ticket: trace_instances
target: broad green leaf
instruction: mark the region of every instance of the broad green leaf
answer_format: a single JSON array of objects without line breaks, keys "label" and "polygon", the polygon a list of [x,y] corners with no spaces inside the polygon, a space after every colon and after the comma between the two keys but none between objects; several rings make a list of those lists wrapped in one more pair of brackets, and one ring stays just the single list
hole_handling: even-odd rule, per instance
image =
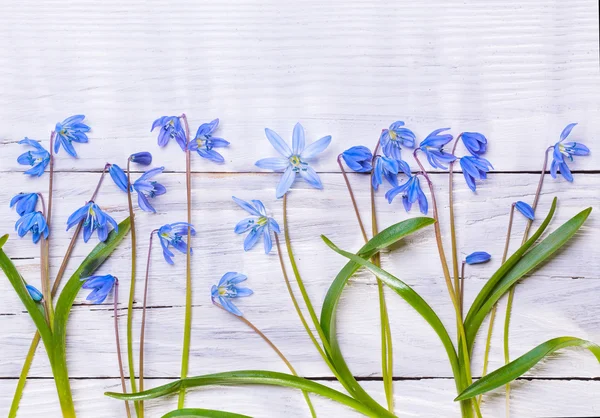
[{"label": "broad green leaf", "polygon": [[549,235],[531,250],[525,254],[511,270],[506,273],[496,285],[492,293],[478,311],[467,321],[465,321],[465,332],[470,348],[483,321],[494,305],[517,281],[547,259],[566,243],[577,231],[583,224],[591,212],[592,208],[588,208],[578,214],[565,223]]},{"label": "broad green leaf", "polygon": [[9,236],[10,235],[6,234],[1,237],[0,238],[0,248],[2,248],[9,238]]},{"label": "broad green leaf", "polygon": [[350,407],[370,417],[377,417],[381,416],[360,402],[340,392],[318,383],[307,379],[283,373],[255,370],[248,370],[244,371],[227,372],[186,378],[151,389],[135,393],[127,393],[105,392],[106,396],[122,400],[139,401],[153,399],[178,392],[181,389],[186,389],[195,387],[212,386],[218,385],[223,386],[254,384],[288,387],[298,389],[317,394]]},{"label": "broad green leaf", "polygon": [[250,416],[222,411],[216,410],[203,409],[189,408],[179,409],[168,413],[162,416],[162,418],[171,418],[175,417],[182,418],[191,418],[195,417],[212,418],[251,418]]},{"label": "broad green leaf", "polygon": [[600,347],[592,342],[573,337],[560,337],[548,341],[541,344],[515,360],[485,376],[474,383],[464,390],[454,401],[466,400],[504,385],[523,375],[545,357],[560,349],[570,347],[579,347],[586,348],[592,352],[600,363]]}]

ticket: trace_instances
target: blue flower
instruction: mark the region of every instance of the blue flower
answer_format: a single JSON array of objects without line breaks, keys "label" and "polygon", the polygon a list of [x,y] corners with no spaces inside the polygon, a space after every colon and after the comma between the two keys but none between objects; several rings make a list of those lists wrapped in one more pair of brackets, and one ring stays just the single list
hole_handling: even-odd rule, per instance
[{"label": "blue flower", "polygon": [[385,196],[390,204],[398,194],[402,193],[402,199],[404,207],[407,212],[411,209],[413,203],[418,202],[420,210],[423,214],[427,214],[428,210],[428,202],[426,197],[420,186],[420,182],[417,175],[412,175],[406,182],[389,190]]},{"label": "blue flower", "polygon": [[575,123],[571,123],[565,127],[561,134],[560,139],[554,146],[553,153],[553,159],[550,170],[552,177],[555,178],[558,170],[566,180],[570,182],[573,182],[573,177],[564,157],[566,157],[571,161],[573,161],[573,156],[584,156],[589,155],[590,151],[588,147],[583,144],[575,142],[570,142],[562,143],[568,137],[572,130],[577,124]]},{"label": "blue flower", "polygon": [[[118,187],[127,194],[127,189],[128,181],[126,173],[116,164],[110,164],[109,171],[110,176]],[[133,187],[131,187],[131,191],[133,191]]]},{"label": "blue flower", "polygon": [[161,184],[155,181],[150,181],[151,178],[164,171],[164,167],[158,167],[150,170],[146,172],[137,180],[133,183],[133,188],[138,194],[138,203],[141,209],[148,212],[152,212],[156,213],[156,211],[150,204],[148,198],[153,198],[162,195],[166,193],[166,188]]},{"label": "blue flower", "polygon": [[101,304],[105,300],[117,281],[117,278],[109,274],[101,276],[98,275],[80,279],[81,281],[85,281],[81,288],[88,289],[92,289],[92,292],[87,296],[86,300],[90,301],[95,304]]},{"label": "blue flower", "polygon": [[146,166],[151,164],[152,162],[152,156],[150,152],[140,152],[132,154],[129,158],[130,160],[131,161],[138,164]]},{"label": "blue flower", "polygon": [[218,163],[224,162],[224,157],[212,148],[218,148],[227,147],[230,143],[222,138],[214,137],[211,134],[217,129],[219,122],[218,118],[208,123],[204,123],[199,128],[194,139],[190,140],[189,147],[190,151],[196,151],[202,157]]},{"label": "blue flower", "polygon": [[232,314],[239,316],[243,316],[242,312],[232,303],[231,299],[250,296],[254,292],[250,289],[236,286],[246,280],[247,280],[247,276],[236,272],[227,272],[221,279],[217,285],[213,285],[211,289],[211,297],[214,303],[219,302],[222,307]]},{"label": "blue flower", "polygon": [[19,215],[22,216],[28,213],[34,212],[37,204],[38,198],[38,193],[19,193],[11,199],[10,204],[11,208],[16,205],[16,210]]},{"label": "blue flower", "polygon": [[415,134],[410,130],[406,128],[403,128],[405,122],[401,121],[396,121],[390,125],[389,129],[383,129],[381,134],[380,141],[385,156],[398,160],[401,160],[401,145],[411,148],[415,147]]},{"label": "blue flower", "polygon": [[473,252],[473,253],[467,256],[465,260],[467,264],[471,265],[473,264],[477,264],[484,263],[490,260],[491,259],[491,255],[486,252]]},{"label": "blue flower", "polygon": [[26,171],[23,174],[40,177],[43,173],[50,161],[50,153],[36,141],[29,139],[27,137],[17,143],[33,146],[35,150],[25,152],[17,158],[17,162],[22,165],[29,165],[33,167]]},{"label": "blue flower", "polygon": [[[158,235],[163,251],[163,255],[166,261],[170,264],[174,264],[172,258],[175,254],[168,248],[171,246],[183,254],[187,254],[187,243],[182,239],[187,236],[189,226],[193,237],[196,233],[196,232],[192,225],[182,222],[177,222],[179,223],[168,224],[161,227],[158,231]],[[192,248],[190,248],[190,254],[193,253]]]},{"label": "blue flower", "polygon": [[318,189],[322,189],[322,184],[317,172],[305,161],[313,158],[327,148],[331,141],[331,136],[326,136],[314,142],[305,148],[305,137],[304,130],[301,124],[297,123],[294,128],[293,133],[293,145],[292,150],[277,133],[267,128],[264,130],[269,141],[272,145],[283,157],[268,158],[262,159],[256,162],[256,166],[265,169],[277,171],[285,170],[276,190],[277,199],[283,197],[291,187],[294,182],[297,173],[312,186]]},{"label": "blue flower", "polygon": [[456,157],[452,154],[444,151],[442,147],[450,142],[454,137],[450,134],[445,134],[439,135],[441,132],[449,130],[451,128],[444,128],[435,130],[431,133],[420,143],[419,148],[425,153],[430,164],[433,168],[447,169],[446,164],[455,161]]},{"label": "blue flower", "polygon": [[526,217],[531,220],[534,220],[534,210],[530,205],[525,202],[521,201],[519,201],[515,203],[515,205],[516,209]]},{"label": "blue flower", "polygon": [[24,237],[28,232],[32,232],[32,238],[34,243],[38,243],[42,235],[46,240],[49,235],[49,228],[45,218],[41,212],[37,211],[38,212],[31,212],[24,215],[15,223],[15,229],[20,237]]},{"label": "blue flower", "polygon": [[99,206],[92,201],[91,201],[74,212],[67,220],[67,231],[69,229],[83,220],[83,237],[85,242],[87,243],[94,231],[98,230],[98,238],[100,242],[104,242],[108,236],[108,224],[112,225],[114,230],[118,233],[118,225],[113,218],[101,210]]},{"label": "blue flower", "polygon": [[279,234],[280,230],[279,226],[273,218],[268,216],[265,208],[261,201],[257,200],[251,200],[252,204],[244,201],[233,196],[233,200],[242,208],[253,216],[244,219],[235,226],[234,231],[237,235],[250,231],[247,236],[244,242],[244,250],[249,251],[258,241],[261,236],[263,236],[265,254],[269,254],[272,248],[271,230]]},{"label": "blue flower", "polygon": [[487,139],[483,134],[475,132],[464,132],[460,135],[465,146],[470,153],[475,156],[480,156],[484,154],[487,150]]},{"label": "blue flower", "polygon": [[31,285],[27,284],[26,283],[26,288],[28,292],[31,297],[35,302],[39,302],[43,300],[43,295],[38,289]]},{"label": "blue flower", "polygon": [[371,172],[372,168],[372,159],[373,157],[371,152],[368,147],[362,146],[354,146],[340,154],[350,169],[356,172],[366,173]]},{"label": "blue flower", "polygon": [[376,191],[383,182],[384,177],[392,186],[398,186],[397,176],[399,168],[398,160],[391,158],[381,156],[377,156],[375,160],[375,165],[372,176],[372,186]]},{"label": "blue flower", "polygon": [[86,133],[90,131],[90,127],[83,122],[85,115],[75,115],[65,119],[62,123],[57,123],[55,128],[56,136],[54,147],[54,152],[58,153],[61,145],[70,156],[77,157],[76,152],[71,142],[84,143],[88,143],[88,138]]},{"label": "blue flower", "polygon": [[175,139],[183,151],[186,151],[187,141],[185,132],[181,124],[179,117],[175,116],[162,116],[154,121],[152,125],[151,131],[160,126],[160,131],[158,137],[158,145],[162,147],[166,146],[171,139]]},{"label": "blue flower", "polygon": [[466,156],[461,158],[460,159],[460,163],[463,173],[464,177],[469,188],[474,192],[476,191],[476,179],[487,179],[487,172],[493,168],[490,162],[486,159],[480,157],[472,156]]}]

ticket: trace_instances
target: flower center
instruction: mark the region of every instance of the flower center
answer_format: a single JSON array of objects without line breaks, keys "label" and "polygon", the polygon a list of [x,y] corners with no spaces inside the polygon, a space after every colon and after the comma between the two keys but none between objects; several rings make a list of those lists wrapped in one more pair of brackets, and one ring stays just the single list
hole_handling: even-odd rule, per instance
[{"label": "flower center", "polygon": [[389,130],[389,136],[392,141],[398,140],[397,139],[397,133],[395,131],[391,130]]},{"label": "flower center", "polygon": [[268,221],[268,218],[264,216],[261,216],[257,221],[257,225],[262,226],[266,225]]},{"label": "flower center", "polygon": [[289,158],[289,163],[290,161],[291,165],[297,168],[300,167],[300,166],[302,163],[298,155],[294,155]]}]

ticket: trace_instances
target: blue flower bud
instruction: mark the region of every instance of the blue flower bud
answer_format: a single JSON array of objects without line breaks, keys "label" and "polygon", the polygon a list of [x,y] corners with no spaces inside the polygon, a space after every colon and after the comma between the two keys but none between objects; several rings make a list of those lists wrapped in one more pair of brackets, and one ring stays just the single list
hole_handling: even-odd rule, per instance
[{"label": "blue flower bud", "polygon": [[480,156],[484,154],[487,150],[487,139],[483,134],[475,132],[463,132],[461,136],[463,142],[465,146],[470,153],[475,156]]},{"label": "blue flower bud", "polygon": [[141,165],[150,165],[152,162],[152,157],[151,153],[147,152],[139,152],[131,155],[130,158],[131,161]]},{"label": "blue flower bud", "polygon": [[27,284],[26,287],[27,290],[32,299],[36,302],[40,302],[43,298],[43,296],[41,292],[33,286]]}]

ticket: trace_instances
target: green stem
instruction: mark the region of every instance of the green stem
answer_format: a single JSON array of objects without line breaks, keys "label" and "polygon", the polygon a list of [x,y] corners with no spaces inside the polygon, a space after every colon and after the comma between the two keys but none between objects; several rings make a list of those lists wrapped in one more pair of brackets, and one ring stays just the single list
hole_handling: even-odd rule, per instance
[{"label": "green stem", "polygon": [[[186,265],[186,298],[183,347],[182,351],[181,378],[184,379],[187,377],[189,365],[189,355],[191,339],[192,303],[191,261],[191,227],[188,227],[187,242]],[[186,188],[187,210],[187,224],[192,225],[191,212],[191,156],[189,147],[186,147]],[[185,394],[185,389],[183,386],[179,392],[178,403],[178,409],[184,408]],[[184,122],[186,138],[187,145],[190,137],[189,126],[186,115],[182,113],[181,118]]]},{"label": "green stem", "polygon": [[[450,220],[451,242],[451,248],[455,291],[456,295],[460,295],[459,269],[457,244],[455,223],[453,189],[453,170],[456,160],[449,163],[449,208]],[[462,133],[456,137],[452,151],[454,155]]]},{"label": "green stem", "polygon": [[[142,313],[140,337],[139,369],[139,390],[144,391],[144,351],[145,333],[146,315],[147,301],[149,278],[149,272],[150,266],[153,237],[157,230],[152,230],[150,236],[149,240],[148,253],[146,267]],[[142,411],[144,407],[143,401],[140,401],[140,408]]]},{"label": "green stem", "polygon": [[[47,239],[42,239],[40,244],[41,258],[40,256],[41,278],[41,288],[43,296],[43,302],[47,320],[51,330],[53,330],[54,324],[54,309],[50,285],[49,268],[49,257],[50,239],[53,237],[51,233]],[[52,131],[50,137],[50,148],[49,177],[48,206],[46,211],[42,194],[39,195],[44,206],[43,213],[46,219],[49,231],[51,228],[52,220],[52,206],[54,167],[53,141],[55,136],[55,131]]]},{"label": "green stem", "polygon": [[[119,283],[117,278],[114,287],[114,300],[113,304],[115,336],[117,356],[119,369],[122,388],[123,393],[127,393],[125,378],[122,359],[118,323],[118,289]],[[128,401],[125,401],[125,405],[127,416],[129,418],[131,418],[131,413],[129,403]]]}]

